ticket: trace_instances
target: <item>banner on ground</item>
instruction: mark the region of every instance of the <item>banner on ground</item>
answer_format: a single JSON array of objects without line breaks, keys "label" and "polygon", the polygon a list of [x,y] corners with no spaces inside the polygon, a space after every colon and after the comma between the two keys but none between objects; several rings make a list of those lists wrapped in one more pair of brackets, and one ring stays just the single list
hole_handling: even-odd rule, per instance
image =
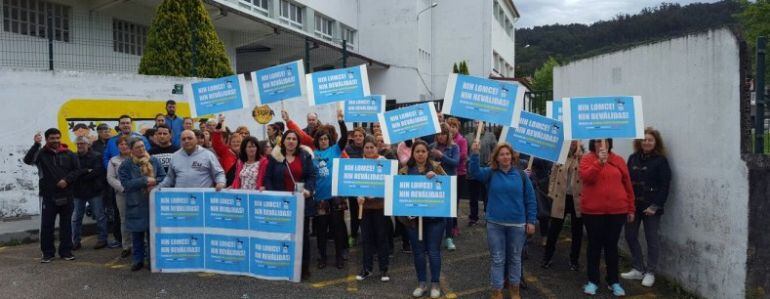
[{"label": "banner on ground", "polygon": [[441,217],[456,217],[457,211],[457,183],[456,176],[437,175],[430,179],[423,175],[396,175],[385,177],[385,207],[384,214],[388,216]]},{"label": "banner on ground", "polygon": [[342,196],[359,197],[357,196],[383,198],[385,195],[385,177],[389,176],[396,175],[398,170],[398,161],[385,159],[342,159],[334,158],[333,163],[332,188],[332,196]]},{"label": "banner on ground", "polygon": [[296,61],[262,69],[251,73],[252,83],[257,106],[286,100],[301,99],[306,93],[306,86],[304,65],[302,60]]},{"label": "banner on ground", "polygon": [[378,122],[381,124],[383,139],[386,144],[395,144],[402,141],[435,134],[440,132],[440,127],[435,107],[431,101],[425,103],[413,105],[398,109],[389,111],[382,114],[378,114]]},{"label": "banner on ground", "polygon": [[212,189],[196,188],[167,188],[151,192],[150,205],[151,264],[153,272],[207,272],[248,276],[271,280],[286,280],[299,282],[302,256],[302,231],[304,212],[304,200],[301,195],[284,192],[236,190],[227,190],[216,192]]},{"label": "banner on ground", "polygon": [[563,116],[562,101],[560,100],[555,100],[551,101],[547,101],[546,104],[546,117],[554,119],[561,121],[563,120]]},{"label": "banner on ground", "polygon": [[521,85],[458,74],[449,74],[442,110],[443,114],[478,120],[510,127],[518,127],[519,116],[523,108],[525,89]]},{"label": "banner on ground", "polygon": [[536,157],[554,162],[563,164],[566,160],[570,146],[569,141],[564,139],[564,127],[563,122],[525,111],[521,113],[521,120],[518,128],[503,127],[499,143],[507,142],[517,151]]},{"label": "banner on ground", "polygon": [[340,101],[352,99],[359,99],[370,95],[370,91],[366,64],[354,67],[315,72],[306,75],[307,95],[310,106],[320,105]]},{"label": "banner on ground", "polygon": [[198,117],[204,115],[215,115],[221,112],[244,109],[249,106],[246,88],[247,84],[243,74],[239,74],[196,83],[186,84],[184,94],[187,95],[190,105],[191,117]]},{"label": "banner on ground", "polygon": [[349,99],[344,101],[344,117],[346,122],[377,122],[378,120],[377,115],[385,112],[385,103],[386,99],[385,95],[371,95],[366,97],[358,99]]},{"label": "banner on ground", "polygon": [[640,139],[644,137],[644,128],[642,98],[638,96],[609,96],[605,97],[576,97],[563,99],[563,121],[565,125],[565,138],[569,140],[613,138],[626,139]]}]

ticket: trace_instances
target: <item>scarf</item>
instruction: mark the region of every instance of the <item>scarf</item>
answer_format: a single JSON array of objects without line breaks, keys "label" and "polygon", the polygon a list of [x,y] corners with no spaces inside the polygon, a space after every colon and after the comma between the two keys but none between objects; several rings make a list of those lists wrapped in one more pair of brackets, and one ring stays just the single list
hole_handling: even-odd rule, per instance
[{"label": "scarf", "polygon": [[142,174],[147,177],[155,177],[154,169],[151,163],[150,162],[150,156],[146,154],[143,157],[139,158],[132,156],[132,160],[134,164],[138,165]]}]

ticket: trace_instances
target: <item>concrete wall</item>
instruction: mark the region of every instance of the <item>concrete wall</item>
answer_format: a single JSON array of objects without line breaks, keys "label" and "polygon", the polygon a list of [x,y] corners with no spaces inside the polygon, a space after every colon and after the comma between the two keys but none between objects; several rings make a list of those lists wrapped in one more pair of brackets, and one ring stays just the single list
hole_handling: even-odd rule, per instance
[{"label": "concrete wall", "polygon": [[[745,293],[748,223],[747,219],[749,194],[748,171],[746,163],[741,159],[740,138],[740,95],[739,50],[737,38],[729,30],[718,30],[656,43],[578,61],[554,69],[554,93],[555,97],[614,95],[641,95],[644,101],[645,124],[660,129],[667,147],[673,172],[673,182],[660,233],[662,240],[660,272],[680,283],[684,287],[708,298],[742,298]],[[615,150],[626,158],[631,151],[631,141],[617,141]]]},{"label": "concrete wall", "polygon": [[[164,102],[170,98],[176,99],[182,106],[186,104],[185,99],[169,94],[174,84],[187,83],[198,79],[125,74],[63,71],[55,72],[0,68],[0,101],[7,109],[0,109],[0,126],[5,128],[0,135],[0,217],[10,215],[39,213],[37,194],[37,168],[22,163],[23,156],[32,144],[33,134],[51,127],[55,127],[68,134],[71,141],[75,137],[68,129],[67,119],[76,116],[85,120],[74,122],[93,123],[105,122],[113,126],[118,122],[103,119],[113,119],[122,114],[151,118],[157,113],[164,113]],[[251,106],[248,110],[225,113],[227,125],[233,129],[240,125],[248,126],[252,135],[262,139],[264,135],[263,126],[256,123],[251,116],[254,103],[250,89]],[[297,100],[283,103],[291,116],[302,126],[306,125],[305,116],[311,109],[306,102]],[[318,113],[322,121],[336,124],[335,105],[326,105],[311,108]],[[271,122],[279,121],[281,104],[271,105],[277,116]],[[134,126],[151,125],[150,121],[137,120]],[[97,103],[84,109],[83,103]]]}]

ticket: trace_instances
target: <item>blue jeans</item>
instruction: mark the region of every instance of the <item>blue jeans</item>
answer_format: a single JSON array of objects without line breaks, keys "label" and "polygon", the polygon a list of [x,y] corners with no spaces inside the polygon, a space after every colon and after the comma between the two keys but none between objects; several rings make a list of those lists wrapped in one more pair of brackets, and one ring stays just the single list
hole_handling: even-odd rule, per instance
[{"label": "blue jeans", "polygon": [[408,227],[407,231],[412,247],[415,268],[418,276],[418,281],[422,283],[426,282],[427,273],[426,266],[426,250],[429,258],[431,277],[431,282],[438,283],[440,279],[441,263],[441,255],[440,250],[445,228],[446,222],[444,218],[437,218],[429,220],[424,218],[423,227],[423,241],[418,241],[418,227]]},{"label": "blue jeans", "polygon": [[509,283],[514,286],[519,285],[521,278],[522,256],[522,252],[526,239],[526,234],[525,227],[504,226],[487,221],[487,236],[491,259],[490,279],[492,288],[498,290],[503,288],[505,273],[507,269]]},{"label": "blue jeans", "polygon": [[142,232],[131,232],[132,246],[132,262],[135,264],[139,263],[143,263],[146,255],[145,252],[145,245],[146,243],[149,251],[149,242],[145,243],[145,238],[145,237],[149,238],[149,232],[146,231]]},{"label": "blue jeans", "polygon": [[97,222],[98,234],[98,240],[107,242],[107,232],[108,228],[107,223],[107,219],[104,210],[103,199],[100,195],[90,198],[74,198],[74,213],[71,224],[73,244],[79,244],[81,240],[81,231],[83,219],[85,211],[86,202],[89,202]]}]

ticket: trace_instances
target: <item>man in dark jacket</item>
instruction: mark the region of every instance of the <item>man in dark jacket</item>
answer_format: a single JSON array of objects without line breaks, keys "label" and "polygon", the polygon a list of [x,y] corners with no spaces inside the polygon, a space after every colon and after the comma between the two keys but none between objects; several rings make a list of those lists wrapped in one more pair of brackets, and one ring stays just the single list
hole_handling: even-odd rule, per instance
[{"label": "man in dark jacket", "polygon": [[102,155],[90,149],[90,140],[86,137],[77,137],[76,142],[80,167],[81,167],[79,177],[75,183],[74,190],[74,216],[72,220],[73,244],[73,250],[77,250],[81,248],[81,232],[83,216],[84,216],[86,203],[90,205],[93,213],[97,222],[98,234],[98,240],[93,249],[101,249],[107,246],[107,220],[104,210],[103,191],[106,178],[106,172],[102,164]]},{"label": "man in dark jacket", "polygon": [[78,157],[68,149],[66,145],[60,143],[61,133],[57,128],[50,128],[45,133],[46,144],[43,148],[41,144],[43,137],[39,133],[34,136],[34,144],[24,157],[24,164],[37,166],[39,178],[39,195],[41,199],[41,219],[40,240],[42,255],[41,263],[50,263],[55,256],[56,250],[54,243],[55,220],[58,214],[60,222],[59,256],[67,261],[76,259],[71,252],[72,245],[70,224],[73,208],[73,185],[80,174]]}]

